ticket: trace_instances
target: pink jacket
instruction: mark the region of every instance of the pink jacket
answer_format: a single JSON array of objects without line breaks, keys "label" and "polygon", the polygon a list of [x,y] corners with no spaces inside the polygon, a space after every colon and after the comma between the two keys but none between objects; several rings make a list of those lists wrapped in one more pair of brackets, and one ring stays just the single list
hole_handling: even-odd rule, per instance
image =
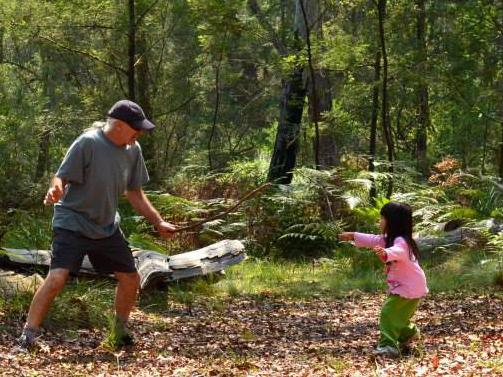
[{"label": "pink jacket", "polygon": [[[412,299],[419,298],[425,296],[428,292],[425,275],[416,259],[411,260],[409,253],[409,247],[406,241],[402,237],[398,237],[394,241],[393,247],[385,248],[386,253],[386,257],[384,261],[387,265],[386,272],[389,289],[389,293],[398,295],[405,298]],[[355,245],[358,247],[365,247],[372,248],[376,246],[385,247],[385,241],[383,236],[354,232]]]}]

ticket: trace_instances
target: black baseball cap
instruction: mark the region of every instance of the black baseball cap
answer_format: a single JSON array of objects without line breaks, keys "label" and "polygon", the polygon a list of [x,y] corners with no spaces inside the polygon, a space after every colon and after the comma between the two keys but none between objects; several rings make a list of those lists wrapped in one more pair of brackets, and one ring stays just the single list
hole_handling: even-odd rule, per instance
[{"label": "black baseball cap", "polygon": [[108,113],[108,117],[114,118],[125,122],[131,127],[136,130],[150,131],[154,129],[155,125],[147,119],[144,112],[140,106],[134,102],[127,100],[120,100],[114,104],[111,108]]}]

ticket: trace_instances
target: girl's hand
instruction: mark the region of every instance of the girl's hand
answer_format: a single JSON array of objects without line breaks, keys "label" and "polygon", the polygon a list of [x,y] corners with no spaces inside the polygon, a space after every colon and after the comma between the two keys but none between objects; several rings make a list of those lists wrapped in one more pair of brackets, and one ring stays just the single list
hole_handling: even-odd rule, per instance
[{"label": "girl's hand", "polygon": [[338,235],[339,240],[344,241],[353,241],[354,239],[354,232],[343,232]]},{"label": "girl's hand", "polygon": [[376,254],[381,260],[386,260],[387,255],[385,249],[383,247],[379,246],[375,246],[373,249],[373,250]]}]

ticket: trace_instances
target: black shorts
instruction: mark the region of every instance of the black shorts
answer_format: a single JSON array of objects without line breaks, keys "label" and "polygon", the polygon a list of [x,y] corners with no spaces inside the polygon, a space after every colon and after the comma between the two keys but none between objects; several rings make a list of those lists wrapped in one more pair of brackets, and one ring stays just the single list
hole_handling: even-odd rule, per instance
[{"label": "black shorts", "polygon": [[85,255],[87,255],[94,269],[101,274],[108,274],[116,272],[124,272],[129,273],[137,271],[135,265],[132,253],[120,229],[119,229],[110,237],[102,239],[94,239],[88,238],[77,232],[72,231],[60,228],[54,228],[53,232],[52,255],[50,269],[62,268],[67,269],[73,274],[77,274],[81,267]]}]

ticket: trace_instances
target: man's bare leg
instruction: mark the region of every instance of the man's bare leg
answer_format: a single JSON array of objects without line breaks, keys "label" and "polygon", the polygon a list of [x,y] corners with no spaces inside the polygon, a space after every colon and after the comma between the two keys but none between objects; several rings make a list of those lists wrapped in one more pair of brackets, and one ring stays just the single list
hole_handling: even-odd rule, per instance
[{"label": "man's bare leg", "polygon": [[18,341],[19,345],[23,348],[29,348],[34,342],[40,327],[50,307],[56,296],[60,293],[64,286],[69,275],[69,270],[60,268],[51,270],[42,284],[35,293],[30,306],[26,322],[21,335]]},{"label": "man's bare leg", "polygon": [[115,346],[125,346],[134,344],[134,340],[132,335],[128,329],[128,319],[131,311],[135,304],[140,283],[140,278],[138,273],[125,273],[117,272],[115,275],[118,281],[115,300],[115,309],[116,313],[114,323]]},{"label": "man's bare leg", "polygon": [[117,272],[116,271],[115,276],[118,281],[118,284],[116,289],[115,304],[115,310],[117,319],[121,321],[123,324],[127,324],[130,313],[135,304],[140,284],[140,275],[136,272],[131,273]]},{"label": "man's bare leg", "polygon": [[41,286],[39,287],[34,296],[28,313],[26,324],[28,327],[37,329],[39,328],[49,309],[56,296],[60,293],[64,286],[69,275],[69,270],[58,268],[49,271],[49,273]]}]

